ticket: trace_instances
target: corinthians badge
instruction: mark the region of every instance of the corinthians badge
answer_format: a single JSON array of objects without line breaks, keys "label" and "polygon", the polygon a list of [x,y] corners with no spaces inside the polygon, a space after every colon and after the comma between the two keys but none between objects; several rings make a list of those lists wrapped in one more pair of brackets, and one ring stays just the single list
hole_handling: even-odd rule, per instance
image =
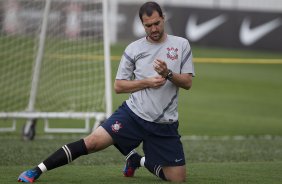
[{"label": "corinthians badge", "polygon": [[116,133],[122,128],[122,124],[117,121],[113,124],[112,123],[111,129],[112,127],[112,131]]},{"label": "corinthians badge", "polygon": [[177,54],[178,49],[176,48],[170,47],[172,48],[167,48],[168,53],[167,54],[167,58],[172,59],[170,60],[174,60],[178,59],[178,52]]}]

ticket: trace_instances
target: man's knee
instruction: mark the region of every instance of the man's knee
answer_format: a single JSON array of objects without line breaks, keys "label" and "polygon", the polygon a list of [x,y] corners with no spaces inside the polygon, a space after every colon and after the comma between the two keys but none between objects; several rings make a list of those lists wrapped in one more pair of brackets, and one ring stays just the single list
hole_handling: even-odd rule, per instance
[{"label": "man's knee", "polygon": [[186,167],[184,166],[175,166],[173,167],[163,167],[164,174],[167,180],[173,182],[185,182],[186,180]]},{"label": "man's knee", "polygon": [[96,130],[86,137],[84,138],[85,144],[89,152],[89,153],[99,151],[104,149],[113,144],[113,140],[111,136],[108,133],[103,127],[98,127]]}]

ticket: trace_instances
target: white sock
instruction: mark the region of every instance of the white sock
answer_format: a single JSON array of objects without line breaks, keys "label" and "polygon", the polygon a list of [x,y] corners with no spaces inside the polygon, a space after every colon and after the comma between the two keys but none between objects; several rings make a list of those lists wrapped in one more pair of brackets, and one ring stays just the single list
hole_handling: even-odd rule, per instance
[{"label": "white sock", "polygon": [[140,166],[143,167],[144,167],[145,159],[145,157],[142,157],[140,161]]},{"label": "white sock", "polygon": [[42,163],[41,162],[38,166],[42,172],[43,173],[47,171],[47,170],[46,166]]}]

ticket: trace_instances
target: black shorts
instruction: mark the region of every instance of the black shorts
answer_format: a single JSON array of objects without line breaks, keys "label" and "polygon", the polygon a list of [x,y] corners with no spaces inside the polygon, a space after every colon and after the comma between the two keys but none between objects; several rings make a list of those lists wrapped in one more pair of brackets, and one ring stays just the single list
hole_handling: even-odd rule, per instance
[{"label": "black shorts", "polygon": [[185,157],[182,144],[180,140],[180,136],[178,132],[178,121],[171,124],[160,124],[144,120],[131,111],[125,101],[113,114],[112,116],[108,118],[106,122],[101,125],[112,137],[115,145],[123,155],[126,155],[135,148],[138,147],[143,141],[143,150],[146,158],[146,162],[153,164],[164,166],[180,166],[185,165]]}]

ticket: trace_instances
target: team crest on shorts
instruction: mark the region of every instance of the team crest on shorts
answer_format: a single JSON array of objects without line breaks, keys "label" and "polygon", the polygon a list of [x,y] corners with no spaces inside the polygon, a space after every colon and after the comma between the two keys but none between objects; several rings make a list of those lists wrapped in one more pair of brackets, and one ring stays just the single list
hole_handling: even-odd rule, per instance
[{"label": "team crest on shorts", "polygon": [[177,54],[178,50],[177,48],[170,47],[172,48],[167,48],[168,53],[167,54],[167,58],[171,59],[172,60],[178,59],[178,52]]},{"label": "team crest on shorts", "polygon": [[123,127],[122,124],[117,121],[113,124],[112,123],[111,129],[112,127],[112,131],[116,133]]}]

